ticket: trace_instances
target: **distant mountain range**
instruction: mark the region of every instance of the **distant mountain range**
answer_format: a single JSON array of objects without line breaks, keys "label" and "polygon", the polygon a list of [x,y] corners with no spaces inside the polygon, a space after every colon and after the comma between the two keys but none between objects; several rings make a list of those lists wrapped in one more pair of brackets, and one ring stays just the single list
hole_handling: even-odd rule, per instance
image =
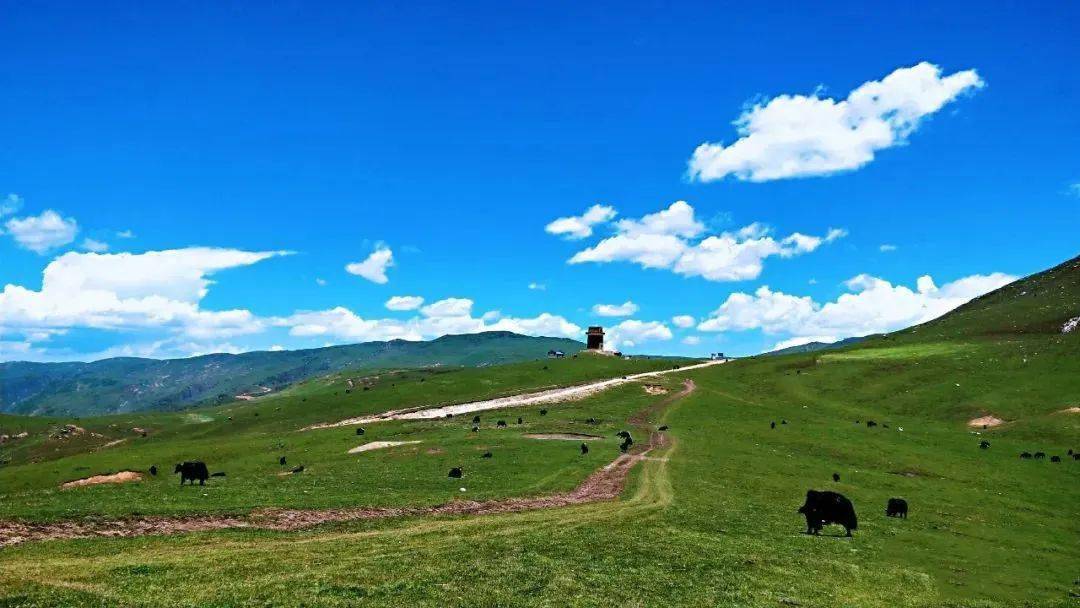
[{"label": "distant mountain range", "polygon": [[793,346],[763,353],[763,355],[768,356],[803,353],[839,348],[866,340],[869,336],[855,337],[848,338],[831,343],[820,342],[816,341],[800,345]]},{"label": "distant mountain range", "polygon": [[477,334],[445,336],[428,342],[396,340],[290,351],[264,351],[239,354],[215,354],[183,359],[112,358],[89,363],[79,362],[49,363],[15,362],[0,363],[0,412],[33,415],[90,415],[148,410],[168,410],[229,401],[238,395],[270,392],[304,379],[347,369],[394,369],[433,366],[477,366],[517,362],[545,357],[550,349],[575,352],[584,348],[584,343],[564,338],[530,337],[507,332],[486,332]]}]

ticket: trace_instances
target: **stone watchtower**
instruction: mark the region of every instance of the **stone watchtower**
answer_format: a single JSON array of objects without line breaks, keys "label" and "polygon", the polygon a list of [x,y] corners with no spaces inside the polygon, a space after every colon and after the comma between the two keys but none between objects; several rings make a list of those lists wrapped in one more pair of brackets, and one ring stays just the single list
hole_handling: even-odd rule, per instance
[{"label": "stone watchtower", "polygon": [[604,340],[604,332],[602,326],[590,326],[587,331],[587,350],[603,350]]}]

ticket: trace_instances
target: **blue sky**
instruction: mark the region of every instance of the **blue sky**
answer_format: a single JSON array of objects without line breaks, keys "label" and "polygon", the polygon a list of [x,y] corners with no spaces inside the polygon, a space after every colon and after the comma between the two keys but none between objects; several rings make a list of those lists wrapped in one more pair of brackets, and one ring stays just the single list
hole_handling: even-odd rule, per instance
[{"label": "blue sky", "polygon": [[1080,215],[1080,102],[1078,6],[1068,3],[913,3],[906,7],[861,2],[800,9],[772,3],[589,4],[421,3],[397,7],[290,3],[191,3],[155,6],[8,3],[0,28],[6,51],[0,55],[0,213],[0,359],[69,360],[117,355],[180,356],[212,351],[287,348],[490,329],[576,336],[586,325],[603,324],[619,347],[630,352],[748,354],[791,343],[894,329],[943,312],[999,284],[1076,256]]}]

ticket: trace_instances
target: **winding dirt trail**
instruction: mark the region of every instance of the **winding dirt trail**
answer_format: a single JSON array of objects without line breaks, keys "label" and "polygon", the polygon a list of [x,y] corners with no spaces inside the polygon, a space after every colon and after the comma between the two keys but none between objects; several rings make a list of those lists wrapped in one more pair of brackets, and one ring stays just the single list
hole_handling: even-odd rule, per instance
[{"label": "winding dirt trail", "polygon": [[673,373],[679,373],[724,363],[727,360],[712,360],[701,363],[672,369],[640,373],[569,387],[553,389],[486,400],[443,406],[423,406],[389,411],[379,414],[350,418],[335,422],[313,424],[300,430],[312,430],[366,424],[390,420],[425,420],[443,418],[450,414],[454,415],[467,414],[487,410],[562,402],[581,399],[613,387],[647,378],[653,378]]},{"label": "winding dirt trail", "polygon": [[[511,498],[485,501],[456,500],[432,507],[363,507],[332,509],[259,509],[247,515],[233,516],[202,515],[186,517],[164,516],[148,516],[109,520],[87,519],[41,523],[14,521],[0,521],[0,548],[27,542],[97,537],[129,537],[246,528],[286,531],[297,530],[331,522],[413,516],[480,515],[517,512],[568,506],[616,499],[621,495],[629,472],[637,462],[645,460],[649,451],[669,445],[666,433],[652,431],[647,442],[640,444],[593,473],[574,489],[568,492],[536,497]],[[635,425],[643,425],[651,415],[692,393],[696,387],[692,379],[683,381],[683,389],[633,415],[628,421]]]}]

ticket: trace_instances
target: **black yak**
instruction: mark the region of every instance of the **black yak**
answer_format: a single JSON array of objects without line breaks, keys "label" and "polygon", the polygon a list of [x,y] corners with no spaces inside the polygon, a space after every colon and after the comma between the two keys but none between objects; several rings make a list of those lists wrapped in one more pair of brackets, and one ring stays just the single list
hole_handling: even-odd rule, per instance
[{"label": "black yak", "polygon": [[156,476],[158,470],[156,466],[157,465],[153,465],[149,468],[149,472],[152,476]]},{"label": "black yak", "polygon": [[449,470],[448,477],[451,478],[459,479],[463,476],[462,467],[455,467]]},{"label": "black yak", "polygon": [[1033,455],[1029,452],[1025,452],[1020,453],[1020,458],[1023,459],[1031,459]]},{"label": "black yak", "polygon": [[908,506],[906,500],[898,498],[890,498],[887,503],[886,514],[889,517],[894,517],[907,518]]},{"label": "black yak", "polygon": [[877,426],[877,424],[875,421],[869,420],[866,423],[867,428],[869,428]]},{"label": "black yak", "polygon": [[181,486],[186,481],[190,480],[192,486],[197,479],[202,486],[205,482],[209,478],[209,474],[206,464],[200,461],[189,461],[175,465],[174,474],[179,473],[181,476]]},{"label": "black yak", "polygon": [[1076,460],[1080,461],[1080,452],[1076,452],[1072,454],[1072,458],[1075,460]]},{"label": "black yak", "polygon": [[805,516],[807,524],[807,534],[819,534],[824,525],[837,524],[844,526],[848,537],[852,536],[852,530],[857,530],[857,518],[852,503],[843,495],[829,491],[808,490],[804,505],[797,511]]},{"label": "black yak", "polygon": [[616,434],[618,436],[623,438],[623,441],[620,446],[620,450],[625,453],[627,452],[634,442],[629,432],[624,430]]},{"label": "black yak", "polygon": [[518,417],[517,420],[517,424],[523,424],[523,419],[522,417]]},{"label": "black yak", "polygon": [[286,465],[287,461],[285,456],[281,456],[280,458],[279,456],[279,465],[284,466]]},{"label": "black yak", "polygon": [[291,473],[296,474],[298,474],[304,472],[305,468],[302,464],[292,469]]},{"label": "black yak", "polygon": [[547,409],[541,409],[539,413],[540,413],[541,416],[543,416],[547,415],[548,411]]},{"label": "black yak", "polygon": [[667,425],[663,425],[658,428],[659,431],[667,431],[669,428],[669,426]]},{"label": "black yak", "polygon": [[507,427],[507,424],[505,420],[498,420],[497,423],[497,427]]},{"label": "black yak", "polygon": [[360,436],[365,434],[365,429],[361,427],[358,427],[356,430],[356,435]]},{"label": "black yak", "polygon": [[990,442],[987,440],[982,440],[978,446],[982,449],[988,449],[990,446]]},{"label": "black yak", "polygon": [[832,475],[833,481],[835,482],[839,482],[840,480],[840,476],[839,474],[834,472]]},{"label": "black yak", "polygon": [[481,420],[479,415],[477,415],[473,417],[472,422],[474,424],[479,424]]},{"label": "black yak", "polygon": [[479,431],[479,427],[477,426],[473,426],[471,430],[473,431],[471,432],[477,432]]},{"label": "black yak", "polygon": [[777,428],[776,427],[776,422],[774,421],[773,420],[770,424],[770,428],[773,429]]},{"label": "black yak", "polygon": [[1061,459],[1059,455],[1054,455],[1050,457],[1050,462],[1055,463],[1061,463]]},{"label": "black yak", "polygon": [[1040,451],[1035,453],[1034,456],[1035,459],[1042,459],[1046,457],[1045,453]]},{"label": "black yak", "polygon": [[487,451],[480,457],[485,458],[492,458],[493,456],[493,454],[489,451]]},{"label": "black yak", "polygon": [[583,442],[580,446],[580,450],[582,455],[584,455],[588,454],[589,450],[587,443]]}]

